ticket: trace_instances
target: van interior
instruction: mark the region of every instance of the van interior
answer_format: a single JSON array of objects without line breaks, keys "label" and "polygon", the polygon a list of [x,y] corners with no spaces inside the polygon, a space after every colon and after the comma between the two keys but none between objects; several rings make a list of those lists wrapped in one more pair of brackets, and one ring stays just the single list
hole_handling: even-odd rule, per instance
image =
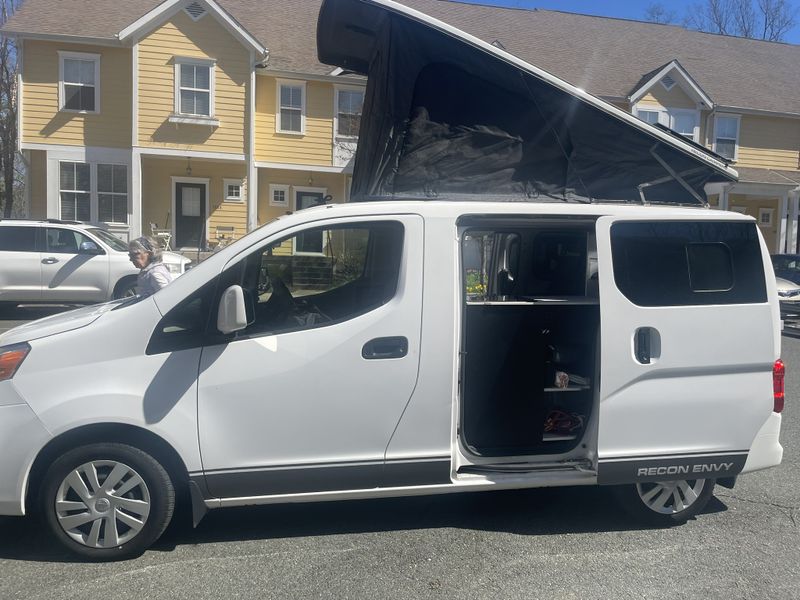
[{"label": "van interior", "polygon": [[598,377],[599,306],[594,221],[539,220],[531,221],[475,221],[462,228],[461,247],[463,296],[460,435],[461,445],[474,457],[511,457],[566,454],[579,447],[596,412],[595,402]]}]

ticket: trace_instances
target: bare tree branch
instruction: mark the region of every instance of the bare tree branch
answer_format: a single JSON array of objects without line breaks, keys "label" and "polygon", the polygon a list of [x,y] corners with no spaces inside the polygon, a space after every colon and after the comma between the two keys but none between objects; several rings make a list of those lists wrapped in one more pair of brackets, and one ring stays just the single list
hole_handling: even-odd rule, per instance
[{"label": "bare tree branch", "polygon": [[782,41],[786,34],[797,24],[797,9],[793,8],[787,0],[705,0],[690,7],[684,20],[686,26],[703,31],[714,33],[774,41]]},{"label": "bare tree branch", "polygon": [[[19,181],[16,172],[18,164],[17,159],[17,52],[13,39],[6,37],[0,37],[0,192],[0,204],[3,216],[7,218],[13,214],[15,193],[18,189]],[[4,24],[17,8],[21,0],[0,0],[0,26]]]},{"label": "bare tree branch", "polygon": [[649,4],[645,11],[645,20],[656,23],[667,24],[676,23],[678,19],[677,14],[674,10],[668,10],[663,4],[656,2]]}]

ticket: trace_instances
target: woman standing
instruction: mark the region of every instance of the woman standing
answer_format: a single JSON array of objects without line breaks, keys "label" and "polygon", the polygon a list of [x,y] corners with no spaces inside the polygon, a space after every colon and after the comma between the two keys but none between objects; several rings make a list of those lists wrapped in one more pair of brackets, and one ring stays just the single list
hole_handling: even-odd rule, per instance
[{"label": "woman standing", "polygon": [[151,295],[167,285],[173,280],[172,275],[162,261],[162,250],[158,243],[151,237],[142,236],[129,242],[129,257],[134,266],[140,269],[137,280],[138,296],[145,297]]}]

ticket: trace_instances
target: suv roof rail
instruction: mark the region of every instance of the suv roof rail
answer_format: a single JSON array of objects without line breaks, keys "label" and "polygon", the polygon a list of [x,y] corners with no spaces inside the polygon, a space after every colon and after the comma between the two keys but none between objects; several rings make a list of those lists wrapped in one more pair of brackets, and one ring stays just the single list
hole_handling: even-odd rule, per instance
[{"label": "suv roof rail", "polygon": [[44,220],[44,222],[58,224],[82,224],[84,223],[80,221],[70,220],[66,220],[51,218],[49,218]]}]

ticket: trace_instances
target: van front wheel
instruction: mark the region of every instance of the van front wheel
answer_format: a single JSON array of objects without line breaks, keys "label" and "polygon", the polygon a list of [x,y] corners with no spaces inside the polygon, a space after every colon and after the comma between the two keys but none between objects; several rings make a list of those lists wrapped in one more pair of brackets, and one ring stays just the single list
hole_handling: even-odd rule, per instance
[{"label": "van front wheel", "polygon": [[175,499],[174,487],[166,470],[150,455],[135,447],[116,443],[99,443],[79,447],[65,453],[52,464],[45,475],[40,499],[43,516],[49,530],[67,548],[74,553],[93,560],[118,560],[138,556],[157,540],[166,528],[173,514]]},{"label": "van front wheel", "polygon": [[683,523],[703,510],[713,494],[715,479],[695,479],[691,480],[665,481],[640,483],[614,488],[620,501],[629,512],[639,519],[654,525],[667,526]]}]

